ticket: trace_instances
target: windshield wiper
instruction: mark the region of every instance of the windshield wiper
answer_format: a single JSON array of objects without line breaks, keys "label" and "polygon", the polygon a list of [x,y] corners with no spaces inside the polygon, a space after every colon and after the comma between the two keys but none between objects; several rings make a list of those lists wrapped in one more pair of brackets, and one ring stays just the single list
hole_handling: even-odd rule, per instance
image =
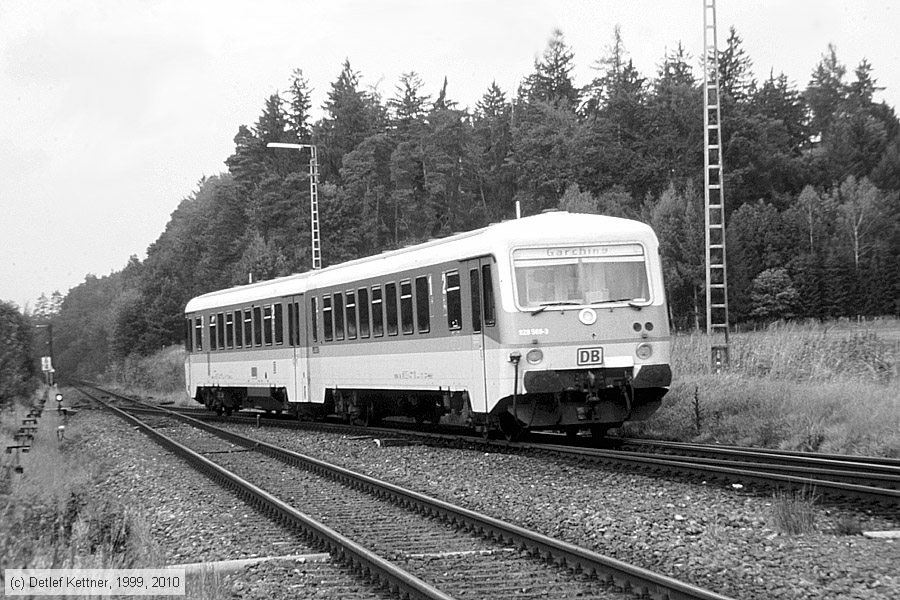
[{"label": "windshield wiper", "polygon": [[544,311],[549,307],[554,306],[576,305],[580,304],[578,302],[568,301],[553,301],[541,303],[540,307],[530,313],[534,316]]},{"label": "windshield wiper", "polygon": [[614,299],[595,302],[591,303],[591,305],[598,305],[612,303],[623,302],[627,302],[629,306],[637,310],[641,310],[642,305],[635,302],[636,298],[621,298],[619,299]]}]

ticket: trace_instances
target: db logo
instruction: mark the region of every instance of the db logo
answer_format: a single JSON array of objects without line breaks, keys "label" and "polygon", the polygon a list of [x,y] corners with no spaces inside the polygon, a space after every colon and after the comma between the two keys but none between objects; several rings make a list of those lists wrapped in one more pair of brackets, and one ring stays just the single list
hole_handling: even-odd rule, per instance
[{"label": "db logo", "polygon": [[577,351],[577,365],[595,365],[602,364],[603,360],[603,351],[602,347],[597,347],[593,348],[579,348]]}]

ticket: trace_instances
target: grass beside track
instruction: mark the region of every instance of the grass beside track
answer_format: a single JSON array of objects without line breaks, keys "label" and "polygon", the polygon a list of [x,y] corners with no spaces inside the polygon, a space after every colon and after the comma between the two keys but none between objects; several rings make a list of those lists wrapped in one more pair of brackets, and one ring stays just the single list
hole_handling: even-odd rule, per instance
[{"label": "grass beside track", "polygon": [[[97,489],[109,475],[109,463],[95,457],[89,461],[80,453],[71,451],[78,441],[77,433],[58,439],[57,427],[65,423],[54,402],[48,402],[35,431],[30,452],[14,456],[5,455],[0,477],[0,563],[5,568],[141,568],[158,562],[157,552],[145,523],[134,507],[97,493]],[[0,441],[7,445],[28,409],[24,402],[7,406],[0,416]]]},{"label": "grass beside track", "polygon": [[[761,330],[735,333],[730,338],[731,363],[726,373],[712,374],[706,335],[696,334],[675,334],[672,352],[674,381],[661,409],[650,421],[626,425],[624,435],[683,441],[712,442],[770,448],[895,457],[900,457],[900,320],[883,320],[860,323],[848,322],[791,324],[778,323]],[[110,370],[105,384],[160,401],[195,405],[183,392],[183,350],[173,345],[148,358],[132,358]]]}]

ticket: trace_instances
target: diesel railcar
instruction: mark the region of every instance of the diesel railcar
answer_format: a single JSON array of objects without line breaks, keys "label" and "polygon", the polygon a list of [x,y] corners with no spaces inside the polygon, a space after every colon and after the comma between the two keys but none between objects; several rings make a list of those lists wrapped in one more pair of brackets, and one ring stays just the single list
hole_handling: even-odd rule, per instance
[{"label": "diesel railcar", "polygon": [[467,426],[488,433],[499,429],[510,438],[527,429],[561,430],[574,435],[586,428],[598,435],[627,421],[644,420],[658,409],[671,381],[668,315],[656,236],[646,224],[607,216],[548,212],[317,270],[206,294],[190,300],[185,308],[186,386],[189,395],[219,413],[248,408],[294,412],[299,418],[319,418],[331,415],[370,423],[389,416]]}]

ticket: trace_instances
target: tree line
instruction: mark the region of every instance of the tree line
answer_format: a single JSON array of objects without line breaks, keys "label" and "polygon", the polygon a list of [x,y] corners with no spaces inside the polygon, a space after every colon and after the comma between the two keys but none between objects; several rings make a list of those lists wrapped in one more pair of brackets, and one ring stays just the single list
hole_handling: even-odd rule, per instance
[{"label": "tree line", "polygon": [[[702,64],[679,45],[662,56],[655,73],[647,77],[634,67],[617,26],[605,54],[593,62],[594,79],[582,86],[573,81],[574,53],[557,30],[516,91],[491,85],[472,109],[453,101],[448,81],[430,94],[416,72],[403,74],[390,97],[363,85],[362,75],[346,60],[328,91],[321,119],[311,119],[311,89],[300,68],[291,73],[287,90],[266,98],[256,124],[238,126],[227,172],[207,177],[179,205],[142,262],[133,256],[123,270],[101,278],[91,276],[67,294],[54,320],[59,362],[68,373],[91,374],[132,353],[149,353],[181,339],[183,307],[190,296],[311,268],[308,165],[305,154],[265,147],[271,141],[317,145],[320,168],[319,202],[324,266],[514,217],[517,201],[526,215],[553,208],[628,217],[651,223],[660,239],[673,323],[680,328],[704,326],[703,114]],[[873,98],[879,90],[872,66],[864,59],[850,72],[829,45],[801,91],[783,74],[756,75],[738,34],[732,27],[719,63],[731,318],[737,323],[785,318],[834,318],[843,316],[900,314],[900,125],[893,108]]]}]

